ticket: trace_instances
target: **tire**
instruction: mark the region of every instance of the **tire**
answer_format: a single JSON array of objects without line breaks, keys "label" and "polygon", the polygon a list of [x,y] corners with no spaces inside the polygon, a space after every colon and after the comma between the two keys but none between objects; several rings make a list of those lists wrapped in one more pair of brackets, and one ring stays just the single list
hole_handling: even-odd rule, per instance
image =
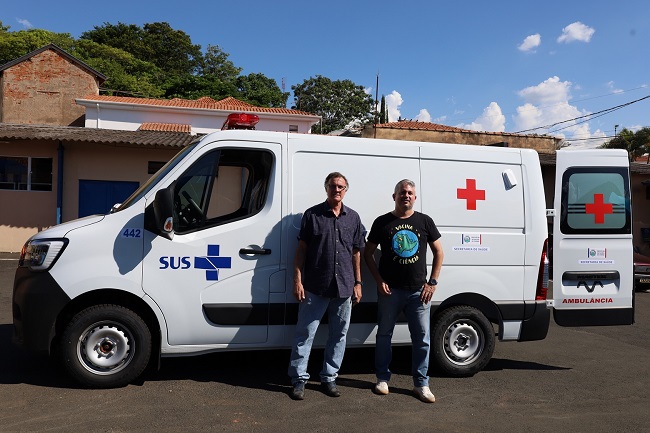
[{"label": "tire", "polygon": [[74,316],[65,328],[57,352],[65,369],[74,379],[86,386],[96,388],[109,388],[125,386],[141,375],[148,363],[151,355],[152,343],[151,332],[140,316],[131,310],[117,305],[96,305],[83,310]]},{"label": "tire", "polygon": [[650,288],[650,284],[646,283],[635,282],[634,289],[635,287],[635,291],[648,291]]},{"label": "tire", "polygon": [[454,377],[464,377],[471,376],[480,371],[487,365],[491,358],[495,347],[495,334],[491,323],[478,309],[468,306],[453,306],[436,316],[432,332],[432,356],[433,360],[440,370],[447,375]]}]

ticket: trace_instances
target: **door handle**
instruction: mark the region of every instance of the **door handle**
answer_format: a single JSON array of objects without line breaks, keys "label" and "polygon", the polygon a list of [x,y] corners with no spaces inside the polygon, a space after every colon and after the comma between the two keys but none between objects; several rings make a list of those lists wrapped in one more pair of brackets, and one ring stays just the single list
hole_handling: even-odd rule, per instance
[{"label": "door handle", "polygon": [[616,280],[620,279],[620,275],[618,271],[587,272],[579,272],[567,271],[562,274],[562,279],[567,280],[574,280],[578,281],[583,280]]},{"label": "door handle", "polygon": [[270,255],[272,251],[270,250],[272,249],[256,249],[246,248],[242,248],[239,250],[239,254],[243,254],[250,255],[248,254],[261,255]]}]

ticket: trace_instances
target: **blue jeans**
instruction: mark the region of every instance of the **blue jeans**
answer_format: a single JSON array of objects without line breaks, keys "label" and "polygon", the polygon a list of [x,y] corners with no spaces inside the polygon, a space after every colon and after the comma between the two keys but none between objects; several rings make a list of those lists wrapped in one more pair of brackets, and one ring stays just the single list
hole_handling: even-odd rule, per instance
[{"label": "blue jeans", "polygon": [[308,362],[315,334],[322,318],[327,311],[328,315],[328,336],[324,354],[324,361],[320,376],[321,382],[331,382],[336,379],[343,359],[346,343],[346,336],[350,321],[351,307],[351,298],[334,298],[324,297],[305,291],[306,298],[299,306],[298,318],[288,371],[292,384],[309,380],[309,375],[307,371]]},{"label": "blue jeans", "polygon": [[405,311],[412,342],[412,366],[413,384],[417,387],[428,386],[428,373],[430,346],[430,304],[423,304],[420,299],[421,290],[413,291],[390,287],[392,294],[387,296],[378,294],[378,328],[376,336],[375,365],[377,380],[389,381],[391,376],[389,366],[392,359],[392,350],[391,341],[397,318],[401,311]]}]

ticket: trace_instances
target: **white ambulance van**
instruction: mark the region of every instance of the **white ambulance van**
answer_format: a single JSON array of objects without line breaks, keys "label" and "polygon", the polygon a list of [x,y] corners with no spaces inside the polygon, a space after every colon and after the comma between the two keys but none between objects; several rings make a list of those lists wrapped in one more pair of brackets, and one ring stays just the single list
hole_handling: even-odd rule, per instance
[{"label": "white ambulance van", "polygon": [[[327,173],[338,170],[347,176],[350,187],[344,202],[359,213],[367,229],[375,218],[395,207],[391,197],[395,183],[407,177],[417,183],[416,209],[432,216],[441,232],[445,258],[432,308],[432,364],[447,375],[466,376],[481,371],[491,359],[496,341],[532,341],[546,338],[552,310],[556,323],[567,326],[632,324],[634,317],[630,184],[627,153],[615,150],[558,151],[554,209],[547,211],[553,218],[554,261],[553,294],[547,297],[547,212],[539,157],[534,150],[238,130],[213,132],[184,149],[111,214],[86,217],[47,229],[27,240],[15,276],[13,296],[14,342],[29,349],[45,351],[58,358],[75,379],[90,387],[121,387],[141,375],[147,365],[164,357],[192,355],[220,351],[290,348],[298,307],[292,295],[292,266],[302,212],[326,198],[323,183]],[[372,278],[364,269],[364,295],[361,304],[353,308],[348,347],[370,346],[375,343],[377,294]],[[411,344],[406,323],[400,320],[394,334],[394,344]],[[315,345],[323,345],[326,336],[320,329]]]}]

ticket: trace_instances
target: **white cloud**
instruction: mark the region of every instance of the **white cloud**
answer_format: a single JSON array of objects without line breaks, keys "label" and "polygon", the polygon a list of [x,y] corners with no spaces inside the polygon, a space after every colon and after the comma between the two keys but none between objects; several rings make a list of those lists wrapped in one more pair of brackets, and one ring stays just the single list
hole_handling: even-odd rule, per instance
[{"label": "white cloud", "polygon": [[544,126],[556,125],[549,128],[531,131],[528,133],[546,134],[569,139],[572,143],[571,147],[598,147],[604,140],[592,140],[605,136],[600,130],[591,134],[588,122],[578,124],[574,121],[558,124],[565,121],[589,114],[570,104],[572,83],[567,81],[560,81],[559,77],[554,76],[535,86],[531,86],[519,91],[518,95],[524,100],[524,104],[517,108],[517,114],[513,118],[517,130],[524,131]]},{"label": "white cloud", "polygon": [[401,94],[394,90],[390,94],[385,97],[386,106],[388,113],[388,121],[393,122],[397,121],[401,116],[400,107],[403,102]]},{"label": "white cloud", "polygon": [[635,132],[643,128],[645,126],[639,125],[634,125],[627,127],[627,129],[632,131]]},{"label": "white cloud", "polygon": [[16,21],[24,27],[27,28],[32,28],[33,26],[29,21],[25,19],[21,19],[17,18]]},{"label": "white cloud", "polygon": [[523,98],[526,102],[535,105],[546,104],[553,104],[570,100],[570,88],[573,83],[566,81],[561,83],[559,77],[555,76],[535,86],[528,87],[518,92],[519,96]]},{"label": "white cloud", "polygon": [[561,35],[557,39],[557,43],[567,43],[576,41],[585,42],[589,42],[596,30],[578,21],[568,25],[563,30]]},{"label": "white cloud", "polygon": [[505,123],[506,119],[499,105],[495,102],[491,102],[484,110],[480,116],[470,124],[461,124],[456,127],[478,131],[499,132],[505,132]]},{"label": "white cloud", "polygon": [[[599,129],[590,134],[587,127],[586,135],[586,139],[577,139],[569,140],[570,145],[566,148],[570,150],[573,149],[584,149],[597,148],[608,140],[607,136],[604,132]],[[553,134],[556,136],[564,137],[564,135]],[[579,132],[573,136],[578,137]]]},{"label": "white cloud", "polygon": [[615,87],[614,81],[609,81],[607,84],[607,86],[610,90],[611,92],[616,94],[623,93],[624,91]]},{"label": "white cloud", "polygon": [[419,113],[416,117],[415,119],[421,122],[431,122],[432,119],[430,113],[425,109],[421,109]]},{"label": "white cloud", "polygon": [[518,47],[519,50],[525,52],[532,51],[536,48],[541,44],[541,36],[538,32],[537,34],[527,36],[524,40]]}]

